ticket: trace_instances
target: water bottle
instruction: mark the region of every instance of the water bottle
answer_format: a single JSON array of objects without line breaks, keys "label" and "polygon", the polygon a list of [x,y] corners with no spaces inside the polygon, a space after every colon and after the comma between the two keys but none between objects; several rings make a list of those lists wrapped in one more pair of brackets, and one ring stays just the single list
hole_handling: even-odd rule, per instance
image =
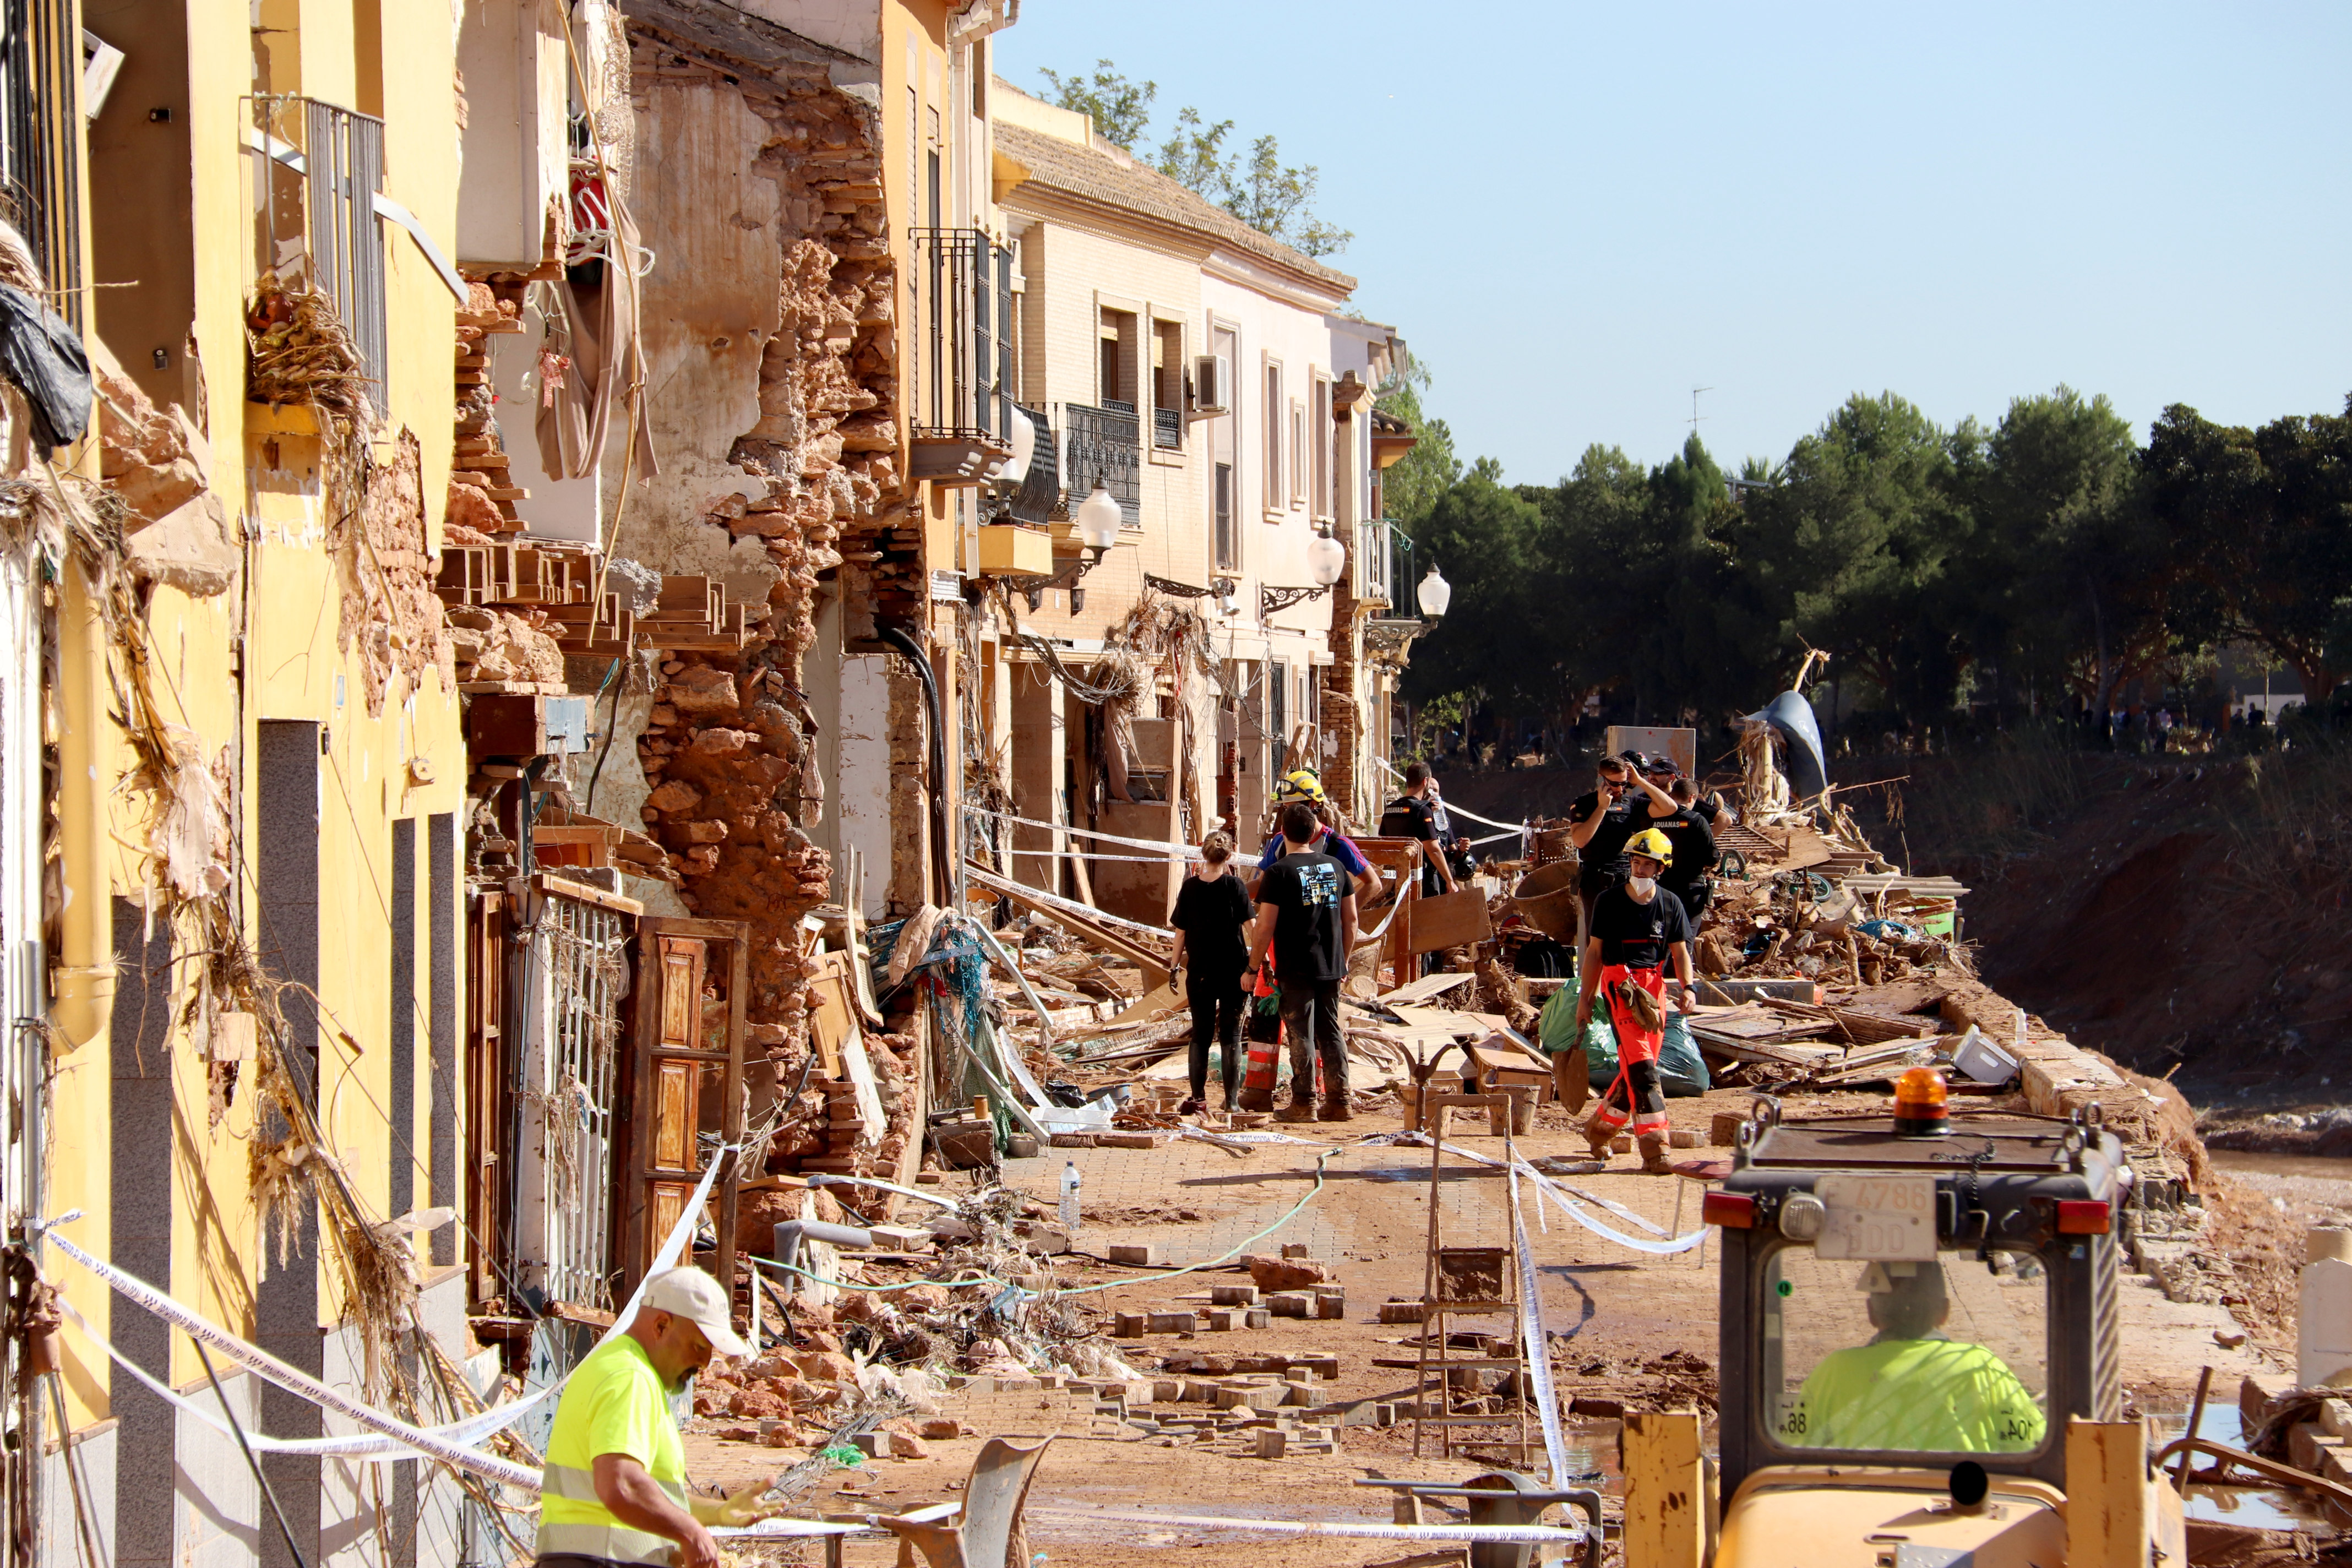
[{"label": "water bottle", "polygon": [[1073,1162],[1067,1162],[1061,1178],[1058,1214],[1061,1227],[1066,1236],[1075,1238],[1079,1229],[1081,1177]]}]

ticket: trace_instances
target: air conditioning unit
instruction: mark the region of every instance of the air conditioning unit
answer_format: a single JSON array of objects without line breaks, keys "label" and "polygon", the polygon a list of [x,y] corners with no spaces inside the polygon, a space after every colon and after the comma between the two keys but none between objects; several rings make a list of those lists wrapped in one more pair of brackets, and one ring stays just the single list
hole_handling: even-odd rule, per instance
[{"label": "air conditioning unit", "polygon": [[1224,415],[1231,411],[1231,363],[1224,355],[1202,354],[1195,358],[1192,413],[1201,416]]}]

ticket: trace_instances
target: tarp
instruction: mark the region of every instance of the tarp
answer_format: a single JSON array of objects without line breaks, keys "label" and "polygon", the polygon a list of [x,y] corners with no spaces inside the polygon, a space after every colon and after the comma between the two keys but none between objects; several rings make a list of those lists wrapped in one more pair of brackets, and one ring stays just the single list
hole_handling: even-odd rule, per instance
[{"label": "tarp", "polygon": [[1823,749],[1814,711],[1805,698],[1794,690],[1780,694],[1761,711],[1747,716],[1747,721],[1769,723],[1786,740],[1787,772],[1793,795],[1799,801],[1818,795],[1827,787]]},{"label": "tarp", "polygon": [[[1672,1098],[1688,1098],[1705,1094],[1712,1085],[1708,1070],[1689,1033],[1684,1014],[1668,1014],[1659,1061],[1663,1091]],[[1597,1005],[1583,1035],[1591,1080],[1597,1089],[1604,1089],[1619,1070],[1615,1034],[1603,1008]],[[1558,989],[1538,1017],[1538,1037],[1542,1048],[1549,1054],[1568,1049],[1575,1043],[1574,1020],[1577,989],[1573,983]]]}]

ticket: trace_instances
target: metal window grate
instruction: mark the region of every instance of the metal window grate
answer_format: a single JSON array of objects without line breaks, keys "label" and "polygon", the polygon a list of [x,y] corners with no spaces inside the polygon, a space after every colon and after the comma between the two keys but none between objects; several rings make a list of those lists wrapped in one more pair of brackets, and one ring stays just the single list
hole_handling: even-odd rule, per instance
[{"label": "metal window grate", "polygon": [[388,353],[384,250],[373,200],[381,187],[383,164],[383,124],[378,120],[312,100],[303,101],[310,252],[317,284],[331,298],[362,357],[370,378],[371,395],[380,414],[387,410],[386,378]]},{"label": "metal window grate", "polygon": [[1216,567],[1222,571],[1234,571],[1237,567],[1234,509],[1234,466],[1227,462],[1217,462],[1213,469],[1213,537]]},{"label": "metal window grate", "polygon": [[1155,407],[1153,414],[1153,441],[1156,448],[1165,450],[1180,449],[1182,442],[1182,418],[1179,410],[1167,407]]},{"label": "metal window grate", "polygon": [[1139,420],[1130,406],[1125,409],[1066,404],[1063,407],[1068,502],[1074,508],[1099,483],[1119,504],[1124,524],[1139,525]]},{"label": "metal window grate", "polygon": [[918,439],[1003,439],[1011,428],[1013,363],[1012,259],[1010,251],[977,229],[917,228],[912,235],[918,330],[915,334],[917,405],[911,427]]},{"label": "metal window grate", "polygon": [[614,1106],[618,1085],[620,1017],[630,985],[625,916],[595,905],[550,893],[541,917],[533,967],[545,988],[529,1007],[535,1031],[525,1053],[523,1186],[518,1240],[525,1283],[534,1284],[547,1298],[609,1310],[615,1266],[611,1242],[615,1140]]},{"label": "metal window grate", "polygon": [[74,8],[57,0],[7,0],[0,44],[0,168],[5,174],[5,215],[24,235],[50,291],[47,302],[78,329],[82,326],[79,163],[82,45]]}]

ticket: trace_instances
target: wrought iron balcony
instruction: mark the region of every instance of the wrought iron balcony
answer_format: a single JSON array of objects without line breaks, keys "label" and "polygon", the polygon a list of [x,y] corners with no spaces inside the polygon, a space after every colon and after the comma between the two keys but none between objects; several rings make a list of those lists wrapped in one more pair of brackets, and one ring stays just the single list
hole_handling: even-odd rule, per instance
[{"label": "wrought iron balcony", "polygon": [[913,231],[915,321],[910,432],[913,447],[912,477],[938,482],[972,484],[1011,450],[1013,355],[1011,253],[980,230],[919,227]]},{"label": "wrought iron balcony", "polygon": [[1042,524],[1049,522],[1061,496],[1061,468],[1055,432],[1044,411],[1015,404],[1013,416],[1031,421],[1034,433],[1031,458],[1022,482],[1003,503],[1001,520]]},{"label": "wrought iron balcony", "polygon": [[1139,419],[1130,407],[1128,411],[1066,404],[1063,409],[1065,427],[1064,458],[1068,503],[1073,509],[1099,483],[1119,505],[1124,524],[1139,526]]},{"label": "wrought iron balcony", "polygon": [[1387,607],[1394,605],[1399,584],[1410,583],[1413,544],[1409,535],[1391,520],[1375,519],[1360,524],[1359,543],[1351,563],[1355,574],[1354,593],[1359,602]]},{"label": "wrought iron balcony", "polygon": [[1153,411],[1153,442],[1155,448],[1162,450],[1180,450],[1182,443],[1182,417],[1180,410],[1156,406]]}]

